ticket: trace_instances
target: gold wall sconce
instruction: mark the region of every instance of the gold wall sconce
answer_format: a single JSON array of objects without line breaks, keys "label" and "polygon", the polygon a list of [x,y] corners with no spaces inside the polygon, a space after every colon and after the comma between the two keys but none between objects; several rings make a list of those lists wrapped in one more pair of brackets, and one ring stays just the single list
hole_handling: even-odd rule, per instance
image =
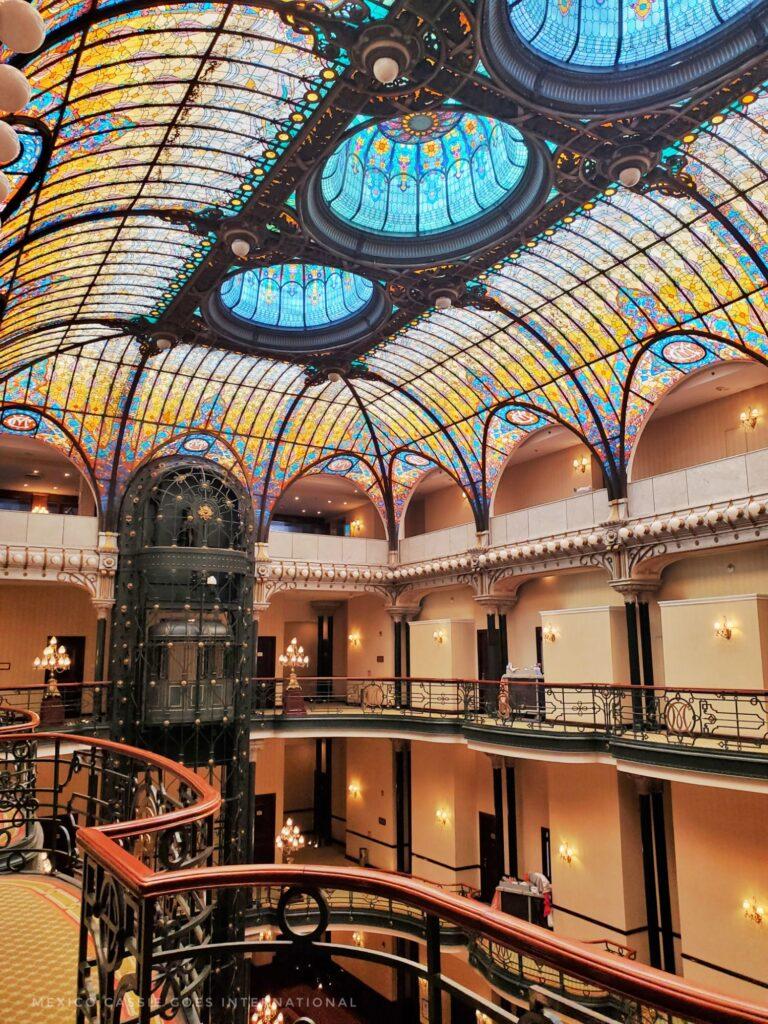
[{"label": "gold wall sconce", "polygon": [[447,635],[444,629],[438,629],[433,632],[433,640],[437,645],[441,645],[445,643],[447,639]]},{"label": "gold wall sconce", "polygon": [[355,536],[359,536],[363,533],[364,525],[362,520],[358,519],[354,519],[349,523],[351,535]]},{"label": "gold wall sconce", "polygon": [[436,812],[436,818],[437,822],[441,827],[445,827],[449,824],[450,816],[448,810],[444,808],[438,808]]},{"label": "gold wall sconce", "polygon": [[756,408],[748,408],[740,413],[740,424],[746,430],[753,430],[756,428],[760,414],[760,410]]},{"label": "gold wall sconce", "polygon": [[554,627],[551,623],[548,622],[544,624],[542,631],[542,638],[544,642],[551,643],[556,642],[560,635],[559,630]]},{"label": "gold wall sconce", "polygon": [[352,934],[352,939],[353,945],[359,948],[363,947],[365,942],[365,938],[364,933],[355,930]]},{"label": "gold wall sconce", "polygon": [[354,648],[359,648],[361,645],[361,636],[359,632],[355,631],[349,634],[348,639],[350,646]]},{"label": "gold wall sconce", "polygon": [[724,615],[722,618],[714,623],[714,634],[716,639],[731,640],[733,633],[733,625]]},{"label": "gold wall sconce", "polygon": [[354,799],[360,799],[361,795],[361,786],[359,782],[354,781],[349,784],[348,789],[349,795]]},{"label": "gold wall sconce", "polygon": [[754,896],[749,899],[745,899],[742,904],[745,918],[759,925],[762,924],[765,912],[763,906],[759,905]]},{"label": "gold wall sconce", "polygon": [[575,856],[575,852],[568,842],[562,841],[559,847],[559,856],[562,861],[567,864],[571,864]]},{"label": "gold wall sconce", "polygon": [[577,473],[586,474],[587,468],[589,464],[589,459],[586,455],[579,458],[574,458],[572,463],[574,471]]}]

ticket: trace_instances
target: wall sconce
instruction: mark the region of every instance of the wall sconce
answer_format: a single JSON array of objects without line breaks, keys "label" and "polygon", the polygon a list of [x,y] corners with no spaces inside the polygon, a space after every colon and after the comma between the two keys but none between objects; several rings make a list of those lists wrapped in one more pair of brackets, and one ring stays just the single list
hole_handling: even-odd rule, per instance
[{"label": "wall sconce", "polygon": [[359,632],[354,632],[349,634],[348,639],[350,646],[358,649],[361,645],[361,636]]},{"label": "wall sconce", "polygon": [[733,630],[733,624],[727,620],[724,615],[722,619],[714,623],[714,632],[715,638],[720,639],[729,640],[732,638]]},{"label": "wall sconce", "polygon": [[348,787],[348,791],[350,795],[354,799],[359,799],[361,796],[361,787],[359,782],[351,782]]},{"label": "wall sconce", "polygon": [[762,924],[765,911],[763,907],[758,904],[754,896],[749,899],[745,899],[742,904],[745,918],[752,921],[758,925]]},{"label": "wall sconce", "polygon": [[433,640],[436,644],[441,645],[445,643],[447,639],[447,635],[444,629],[438,629],[433,632]]},{"label": "wall sconce", "polygon": [[350,533],[354,536],[358,536],[362,534],[363,530],[363,521],[359,519],[354,519],[349,523],[350,529]]},{"label": "wall sconce", "polygon": [[444,808],[438,808],[436,812],[436,819],[438,824],[443,827],[447,827],[450,819],[449,812]]},{"label": "wall sconce", "polygon": [[363,933],[359,931],[354,931],[352,934],[352,941],[355,946],[359,948],[363,948],[365,938]]},{"label": "wall sconce", "polygon": [[274,940],[274,934],[273,930],[269,927],[264,927],[257,931],[256,937],[258,941],[263,942],[270,942]]},{"label": "wall sconce", "polygon": [[749,408],[741,412],[740,417],[740,423],[745,430],[753,430],[756,428],[760,414],[760,410],[756,408]]},{"label": "wall sconce", "polygon": [[545,623],[542,629],[542,639],[548,643],[555,643],[559,636],[559,630],[553,627],[551,623]]},{"label": "wall sconce", "polygon": [[572,464],[575,472],[585,474],[590,461],[587,456],[581,456],[583,457],[573,459],[573,463]]},{"label": "wall sconce", "polygon": [[575,852],[571,846],[565,841],[560,843],[559,852],[559,857],[564,863],[571,864],[575,855]]}]

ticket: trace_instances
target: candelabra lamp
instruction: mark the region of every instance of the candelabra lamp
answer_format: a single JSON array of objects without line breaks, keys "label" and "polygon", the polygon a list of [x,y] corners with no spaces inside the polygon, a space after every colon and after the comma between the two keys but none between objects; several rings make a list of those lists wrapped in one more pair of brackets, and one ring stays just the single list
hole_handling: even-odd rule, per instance
[{"label": "candelabra lamp", "polygon": [[306,714],[306,707],[304,697],[296,673],[296,668],[306,668],[309,663],[309,657],[305,654],[303,646],[299,645],[298,641],[295,636],[291,640],[284,653],[279,656],[279,662],[281,666],[290,668],[288,684],[283,694],[283,714],[288,715],[301,715]]},{"label": "candelabra lamp", "polygon": [[64,645],[58,643],[56,636],[52,636],[43,650],[42,656],[34,658],[33,668],[45,672],[47,685],[40,711],[41,721],[47,725],[62,725],[66,717],[62,696],[56,681],[56,675],[67,671],[71,666],[71,659]]},{"label": "candelabra lamp", "polygon": [[280,832],[276,837],[275,841],[275,845],[278,850],[282,851],[285,864],[292,863],[297,852],[305,847],[306,840],[298,825],[289,817],[286,821]]},{"label": "candelabra lamp", "polygon": [[267,995],[256,1004],[256,1008],[251,1018],[251,1024],[283,1024],[284,1020],[284,1016],[274,998],[269,995]]}]

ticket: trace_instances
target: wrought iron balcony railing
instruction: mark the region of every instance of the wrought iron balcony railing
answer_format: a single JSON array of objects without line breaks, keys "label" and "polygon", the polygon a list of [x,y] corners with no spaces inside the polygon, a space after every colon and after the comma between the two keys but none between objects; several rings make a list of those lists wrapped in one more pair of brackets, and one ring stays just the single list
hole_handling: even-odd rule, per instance
[{"label": "wrought iron balcony railing", "polygon": [[[6,870],[24,870],[34,857],[48,857],[52,869],[74,874],[82,882],[83,904],[78,975],[77,1023],[112,1024],[126,1019],[142,1024],[170,1019],[178,1012],[201,1024],[219,1024],[216,1000],[228,997],[218,983],[229,965],[248,962],[255,951],[289,959],[294,967],[328,957],[374,961],[413,974],[425,984],[429,1024],[441,1024],[441,993],[448,992],[498,1023],[513,1024],[518,1017],[452,981],[441,968],[441,938],[450,932],[464,934],[477,954],[519,963],[536,984],[536,999],[566,1011],[570,1020],[602,1020],[589,1001],[604,992],[625,1024],[654,1020],[666,1024],[768,1024],[768,1008],[711,991],[588,944],[570,940],[414,878],[363,869],[308,865],[222,866],[215,863],[214,828],[221,797],[195,772],[156,754],[104,740],[49,733],[39,745],[36,732],[17,730],[23,719],[35,723],[29,711],[4,711],[0,719],[0,802],[4,809],[4,846],[17,849],[1,863]],[[395,907],[421,924],[426,948],[426,963],[352,945],[325,942],[332,904],[349,906],[360,900]],[[214,931],[216,912],[235,892],[250,906],[273,906],[278,938],[246,937],[231,942]],[[48,820],[48,841],[26,842]],[[61,847],[59,825],[78,845]]]}]

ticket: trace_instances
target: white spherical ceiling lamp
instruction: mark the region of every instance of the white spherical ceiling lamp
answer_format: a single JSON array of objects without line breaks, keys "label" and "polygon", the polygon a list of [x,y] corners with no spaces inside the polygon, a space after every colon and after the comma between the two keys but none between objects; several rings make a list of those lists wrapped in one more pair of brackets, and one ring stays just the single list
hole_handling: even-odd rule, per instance
[{"label": "white spherical ceiling lamp", "polygon": [[401,69],[399,64],[392,56],[381,56],[374,61],[373,66],[373,75],[377,82],[383,85],[387,85],[392,83],[401,75]]},{"label": "white spherical ceiling lamp", "polygon": [[31,94],[31,88],[25,76],[16,68],[7,64],[0,64],[0,110],[9,113],[14,113],[23,109],[29,101]]},{"label": "white spherical ceiling lamp", "polygon": [[627,188],[633,188],[638,185],[642,177],[642,169],[636,165],[630,165],[622,169],[619,174],[619,180],[622,185]]},{"label": "white spherical ceiling lamp", "polygon": [[0,203],[5,202],[11,192],[12,186],[11,180],[2,172],[0,172]]},{"label": "white spherical ceiling lamp", "polygon": [[13,127],[4,121],[0,121],[0,166],[4,166],[13,162],[18,158],[21,148],[19,137]]},{"label": "white spherical ceiling lamp", "polygon": [[26,0],[5,0],[0,6],[0,39],[5,46],[14,51],[24,53],[34,52],[42,46],[46,33],[44,20],[35,8]]},{"label": "white spherical ceiling lamp", "polygon": [[247,239],[243,238],[235,238],[231,244],[231,250],[234,256],[240,259],[246,259],[250,253],[251,247]]}]

